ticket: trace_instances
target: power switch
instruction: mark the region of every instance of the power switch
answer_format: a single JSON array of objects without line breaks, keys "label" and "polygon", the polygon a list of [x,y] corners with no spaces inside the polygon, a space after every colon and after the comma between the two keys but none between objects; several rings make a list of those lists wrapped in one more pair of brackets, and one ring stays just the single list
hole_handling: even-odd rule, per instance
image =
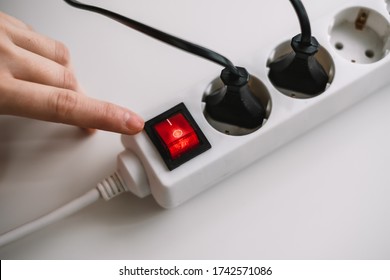
[{"label": "power switch", "polygon": [[183,103],[180,104],[150,120],[145,123],[145,130],[151,140],[159,152],[169,170],[172,170],[184,163],[192,159],[212,147]]},{"label": "power switch", "polygon": [[164,143],[169,152],[172,159],[176,159],[185,153],[198,146],[200,142],[193,128],[185,118],[182,113],[178,113],[157,124],[154,127],[156,131]]}]

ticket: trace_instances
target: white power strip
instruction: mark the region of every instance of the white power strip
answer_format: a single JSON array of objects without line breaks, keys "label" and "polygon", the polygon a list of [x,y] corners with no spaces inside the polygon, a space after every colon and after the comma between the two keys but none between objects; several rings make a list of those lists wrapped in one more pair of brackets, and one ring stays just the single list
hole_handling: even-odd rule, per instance
[{"label": "white power strip", "polygon": [[[133,136],[121,136],[126,150],[118,156],[118,171],[134,193],[141,197],[151,194],[161,206],[168,208],[175,207],[279,147],[338,113],[379,89],[388,83],[390,71],[390,58],[387,54],[389,47],[388,43],[390,34],[389,13],[384,0],[375,0],[365,1],[359,0],[344,4],[335,11],[317,20],[312,20],[313,34],[330,56],[332,61],[329,66],[333,78],[330,85],[325,92],[316,97],[303,99],[290,97],[295,93],[283,94],[272,85],[267,75],[267,63],[283,41],[268,42],[266,46],[259,41],[258,52],[253,56],[256,60],[255,67],[251,68],[245,66],[250,74],[258,78],[265,86],[270,97],[269,117],[261,128],[249,134],[238,136],[228,135],[217,130],[206,120],[203,111],[202,98],[207,86],[214,77],[178,95],[156,108],[152,108],[143,114],[147,118],[153,118],[183,102],[200,129],[211,144],[211,148],[174,169],[170,171],[146,132]],[[298,32],[277,36],[287,42]],[[359,30],[357,19],[362,12],[363,29]]]}]

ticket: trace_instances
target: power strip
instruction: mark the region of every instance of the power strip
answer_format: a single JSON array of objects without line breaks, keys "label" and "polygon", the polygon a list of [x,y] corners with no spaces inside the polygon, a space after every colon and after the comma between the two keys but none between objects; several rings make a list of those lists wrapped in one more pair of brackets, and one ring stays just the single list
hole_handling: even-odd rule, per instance
[{"label": "power strip", "polygon": [[[346,2],[335,11],[312,22],[313,35],[317,38],[322,48],[317,57],[331,76],[331,82],[325,92],[315,97],[307,98],[297,93],[279,90],[273,86],[267,75],[267,64],[276,57],[281,55],[288,49],[289,41],[297,32],[277,37],[285,40],[269,42],[266,46],[259,41],[258,52],[253,57],[256,62],[255,67],[247,69],[257,82],[267,100],[267,119],[261,128],[254,131],[238,130],[232,135],[230,128],[225,130],[218,124],[212,123],[205,117],[202,99],[205,93],[218,83],[218,79],[211,82],[215,77],[177,95],[159,106],[143,113],[146,118],[153,119],[183,103],[197,125],[211,146],[179,166],[169,167],[147,133],[143,132],[135,136],[121,136],[126,150],[118,156],[118,171],[133,193],[141,197],[151,194],[162,207],[169,208],[175,207],[196,195],[307,131],[311,129],[386,85],[390,71],[389,44],[390,28],[387,1],[381,0],[360,1]],[[169,113],[165,113],[160,121],[169,120]]]}]

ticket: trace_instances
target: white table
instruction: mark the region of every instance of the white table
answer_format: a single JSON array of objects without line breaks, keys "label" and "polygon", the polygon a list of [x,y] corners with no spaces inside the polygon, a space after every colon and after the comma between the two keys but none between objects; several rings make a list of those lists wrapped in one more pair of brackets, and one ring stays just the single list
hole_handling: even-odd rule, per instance
[{"label": "white table", "polygon": [[[108,203],[99,202],[72,216],[0,249],[0,259],[275,259],[388,259],[390,255],[390,109],[390,87],[381,90],[353,107],[179,207],[168,211],[160,208],[151,197],[139,199],[131,195],[124,195]],[[218,66],[165,45],[98,15],[72,8],[60,0],[1,0],[0,10],[19,18],[33,26],[37,31],[62,41],[69,47],[78,77],[89,95],[123,105],[140,112],[147,110],[149,102],[156,104],[166,97],[206,79],[214,79],[222,69]],[[115,170],[115,157],[122,149],[119,135],[101,131],[87,138],[78,128],[0,115],[0,233],[56,208],[94,187],[97,182]],[[135,19],[215,50],[244,66],[249,62],[245,56],[256,51],[249,43],[251,36],[263,36],[264,40],[276,38],[282,32],[299,27],[294,12],[287,0],[261,1],[182,1],[176,0],[154,1],[148,0],[112,1],[89,1],[115,10]],[[304,1],[310,17],[314,18],[339,6],[340,0]]]}]

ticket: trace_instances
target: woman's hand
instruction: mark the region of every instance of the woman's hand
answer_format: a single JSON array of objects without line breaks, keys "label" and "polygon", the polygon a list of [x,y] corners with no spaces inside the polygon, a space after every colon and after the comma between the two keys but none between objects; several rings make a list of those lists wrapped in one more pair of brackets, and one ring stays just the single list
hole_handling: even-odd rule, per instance
[{"label": "woman's hand", "polygon": [[68,49],[61,43],[34,32],[31,28],[24,23],[10,16],[0,12],[0,114],[12,115],[74,125],[84,128],[94,128],[126,134],[135,134],[143,129],[144,122],[140,117],[128,109],[106,102],[97,100],[86,96],[82,92],[72,69]]}]

